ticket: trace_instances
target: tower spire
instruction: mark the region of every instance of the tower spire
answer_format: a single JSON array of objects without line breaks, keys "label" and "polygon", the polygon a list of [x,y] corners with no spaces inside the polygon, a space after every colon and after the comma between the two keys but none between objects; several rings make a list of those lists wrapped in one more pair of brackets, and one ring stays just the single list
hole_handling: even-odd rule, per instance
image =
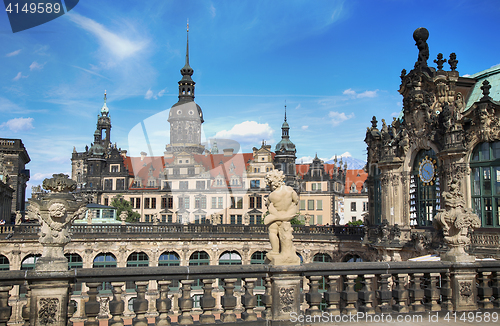
[{"label": "tower spire", "polygon": [[194,101],[194,87],[195,83],[191,77],[194,73],[193,69],[189,66],[189,21],[187,24],[187,33],[186,52],[185,65],[180,71],[183,77],[179,82],[179,100],[186,101]]},{"label": "tower spire", "polygon": [[285,102],[285,112],[284,121],[286,122],[287,121],[286,112],[286,99]]}]

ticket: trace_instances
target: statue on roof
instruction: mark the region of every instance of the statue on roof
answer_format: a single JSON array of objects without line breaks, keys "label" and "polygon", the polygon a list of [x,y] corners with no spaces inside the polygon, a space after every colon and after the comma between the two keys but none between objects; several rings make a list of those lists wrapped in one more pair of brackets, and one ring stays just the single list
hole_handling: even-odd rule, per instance
[{"label": "statue on roof", "polygon": [[429,36],[429,32],[426,28],[420,27],[414,31],[413,36],[414,40],[416,41],[416,45],[419,50],[418,59],[416,63],[415,64],[415,68],[420,68],[427,67],[427,61],[429,57],[429,48],[427,42],[426,42]]},{"label": "statue on roof", "polygon": [[298,211],[298,205],[299,199],[297,194],[292,187],[285,185],[283,172],[274,169],[266,174],[266,182],[272,191],[266,202],[268,209],[268,214],[264,220],[264,224],[269,226],[269,234],[272,250],[266,256],[271,265],[300,265],[300,259],[296,254],[295,248],[292,240],[293,236],[292,233],[293,229],[290,222],[296,215]]}]

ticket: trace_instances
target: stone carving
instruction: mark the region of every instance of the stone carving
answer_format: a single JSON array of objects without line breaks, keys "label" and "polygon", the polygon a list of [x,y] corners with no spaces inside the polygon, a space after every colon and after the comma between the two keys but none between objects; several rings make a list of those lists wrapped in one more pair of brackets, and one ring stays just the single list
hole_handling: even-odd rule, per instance
[{"label": "stone carving", "polygon": [[467,281],[463,281],[465,282],[460,282],[460,295],[465,297],[469,297],[473,294],[472,287],[472,283]]},{"label": "stone carving", "polygon": [[447,62],[447,59],[443,59],[443,55],[442,53],[438,53],[437,57],[438,58],[434,60],[434,64],[435,62],[437,65],[438,70],[443,70],[443,64]]},{"label": "stone carving", "polygon": [[445,209],[439,209],[433,221],[434,226],[438,229],[442,229],[445,243],[448,247],[448,251],[441,255],[441,260],[456,261],[473,261],[476,259],[465,252],[465,246],[470,244],[470,238],[467,236],[469,228],[475,228],[480,227],[480,221],[477,215],[474,214],[470,208],[465,208],[465,200],[463,195],[460,191],[460,183],[457,178],[453,178],[449,185],[449,191],[443,191],[442,196]]},{"label": "stone carving", "polygon": [[57,321],[59,302],[59,298],[42,298],[39,300],[38,323],[42,325],[48,325],[55,324]]},{"label": "stone carving", "polygon": [[282,307],[281,308],[282,312],[287,313],[291,312],[294,309],[292,308],[294,301],[294,288],[283,288],[283,287],[279,289],[279,294],[280,302]]},{"label": "stone carving", "polygon": [[128,212],[126,211],[122,211],[119,216],[119,217],[122,222],[122,224],[125,223],[128,216]]},{"label": "stone carving", "polygon": [[269,236],[272,249],[266,256],[272,265],[300,265],[300,259],[296,254],[295,248],[292,240],[293,236],[292,233],[293,229],[289,221],[296,216],[298,209],[298,196],[291,186],[285,186],[283,172],[274,169],[266,174],[266,181],[272,191],[266,202],[269,214],[264,218],[264,224],[269,226]]},{"label": "stone carving", "polygon": [[221,224],[221,215],[219,214],[214,213],[210,216],[212,224],[215,225]]},{"label": "stone carving", "polygon": [[55,174],[53,179],[45,179],[43,185],[48,187],[52,192],[43,195],[38,199],[29,198],[30,204],[28,210],[28,215],[30,219],[38,219],[41,225],[39,236],[39,241],[43,247],[42,257],[37,261],[36,270],[57,271],[67,270],[67,260],[64,256],[64,246],[71,241],[70,227],[74,220],[84,218],[87,211],[86,205],[83,201],[78,201],[74,195],[69,193],[76,184],[73,180],[69,180],[67,175],[59,174]]},{"label": "stone carving", "polygon": [[415,68],[423,67],[427,67],[427,61],[429,57],[429,48],[427,43],[426,42],[429,36],[429,34],[428,30],[422,27],[417,29],[413,32],[413,37],[416,42],[416,45],[419,50],[418,59],[416,63],[415,64]]},{"label": "stone carving", "polygon": [[69,179],[69,176],[64,174],[53,174],[53,178],[43,180],[43,188],[54,192],[70,192],[76,190],[77,185],[76,181]]},{"label": "stone carving", "polygon": [[457,67],[458,60],[456,59],[456,55],[455,53],[451,53],[448,62],[450,66],[450,70],[453,71],[455,71]]}]

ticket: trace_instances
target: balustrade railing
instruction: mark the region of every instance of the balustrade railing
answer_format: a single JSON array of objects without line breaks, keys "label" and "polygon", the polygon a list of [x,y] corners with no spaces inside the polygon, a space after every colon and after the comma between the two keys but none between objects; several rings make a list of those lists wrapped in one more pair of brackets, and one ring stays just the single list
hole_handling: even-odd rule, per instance
[{"label": "balustrade railing", "polygon": [[[139,234],[160,234],[164,236],[172,235],[177,237],[181,234],[192,234],[194,233],[206,236],[213,236],[239,234],[250,234],[262,236],[263,238],[267,237],[268,231],[267,226],[261,224],[255,225],[246,225],[224,224],[217,225],[207,224],[188,224],[148,223],[131,223],[129,224],[74,224],[71,229],[74,239],[96,235],[109,235],[114,234],[118,235]],[[312,236],[337,237],[348,240],[361,240],[364,235],[364,231],[362,227],[344,226],[312,226],[294,225],[294,235],[299,238]],[[0,233],[8,233],[21,234],[25,236],[36,236],[40,230],[40,225],[31,223],[27,223],[19,225],[0,226]]]},{"label": "balustrade railing", "polygon": [[[498,322],[498,310],[500,306],[500,261],[485,261],[466,264],[446,262],[397,262],[319,263],[283,267],[264,265],[216,266],[186,266],[131,268],[78,269],[62,272],[16,271],[0,271],[0,324],[27,321],[40,311],[31,311],[37,306],[28,302],[31,290],[25,298],[20,297],[13,286],[24,284],[39,286],[45,283],[84,284],[81,293],[72,293],[65,315],[74,325],[78,322],[88,325],[97,325],[105,319],[109,325],[149,325],[187,325],[196,322],[203,324],[226,323],[237,323],[245,325],[272,325],[273,313],[279,303],[287,300],[286,291],[273,292],[274,280],[289,277],[302,278],[300,310],[291,315],[289,319],[281,321],[279,325],[294,325],[300,316],[319,321],[324,319],[312,319],[345,315],[367,316],[373,314],[421,313],[453,310],[457,296],[468,296],[474,307]],[[469,288],[451,286],[454,280],[461,273],[476,275],[477,291],[474,284]],[[177,291],[169,288],[174,280],[180,281],[180,287]],[[125,289],[125,284],[131,281],[135,282],[136,290]],[[103,282],[107,282],[112,290],[101,290]],[[133,297],[135,301],[129,305],[126,301]],[[202,287],[197,286],[196,280],[202,280]],[[15,311],[23,311],[22,316],[16,316]],[[17,303],[25,307],[11,307]],[[263,279],[265,286],[258,286]],[[48,292],[46,300],[51,300]],[[69,286],[68,291],[75,287]],[[280,293],[276,298],[273,294]]]}]

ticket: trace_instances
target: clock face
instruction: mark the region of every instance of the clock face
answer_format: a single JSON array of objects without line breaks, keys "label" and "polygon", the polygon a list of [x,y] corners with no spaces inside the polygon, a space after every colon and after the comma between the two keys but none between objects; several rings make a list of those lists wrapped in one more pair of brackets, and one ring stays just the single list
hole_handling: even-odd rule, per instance
[{"label": "clock face", "polygon": [[436,170],[435,165],[435,159],[434,161],[429,158],[427,156],[420,162],[419,171],[419,177],[422,182],[426,185],[428,184],[432,185],[435,178],[435,174]]}]

